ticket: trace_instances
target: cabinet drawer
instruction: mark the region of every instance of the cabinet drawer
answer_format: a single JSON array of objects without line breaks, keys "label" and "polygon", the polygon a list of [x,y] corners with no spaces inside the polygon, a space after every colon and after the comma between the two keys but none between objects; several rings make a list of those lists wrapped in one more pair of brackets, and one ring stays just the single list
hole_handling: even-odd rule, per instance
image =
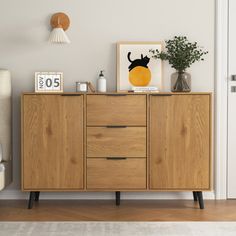
[{"label": "cabinet drawer", "polygon": [[108,190],[131,189],[146,189],[146,158],[136,158],[118,159],[112,160],[114,159],[98,158],[87,158],[87,189],[104,189]]},{"label": "cabinet drawer", "polygon": [[121,127],[117,128],[97,127],[87,127],[87,157],[110,157],[114,156],[123,157],[146,157],[146,127]]},{"label": "cabinet drawer", "polygon": [[146,95],[136,95],[116,94],[116,96],[108,95],[87,95],[87,126],[91,126],[119,125],[136,126],[146,126]]}]

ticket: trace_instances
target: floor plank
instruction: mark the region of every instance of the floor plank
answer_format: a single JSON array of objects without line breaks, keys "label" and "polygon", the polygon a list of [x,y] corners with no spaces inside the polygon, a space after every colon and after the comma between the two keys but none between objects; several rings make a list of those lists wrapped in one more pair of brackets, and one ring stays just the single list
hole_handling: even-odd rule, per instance
[{"label": "floor plank", "polygon": [[21,200],[0,200],[0,221],[236,221],[236,200],[209,200],[205,201],[205,209],[200,211],[198,204],[190,200],[141,200],[122,200],[120,206],[115,206],[114,201],[88,200],[90,201],[74,200],[41,200],[37,203],[35,203],[34,208],[30,210],[27,209],[27,201]]}]

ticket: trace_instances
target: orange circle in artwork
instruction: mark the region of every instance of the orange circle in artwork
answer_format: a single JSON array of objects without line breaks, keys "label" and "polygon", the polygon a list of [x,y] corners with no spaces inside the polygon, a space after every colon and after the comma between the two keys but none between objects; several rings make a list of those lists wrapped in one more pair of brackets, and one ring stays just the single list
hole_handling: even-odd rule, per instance
[{"label": "orange circle in artwork", "polygon": [[130,83],[134,86],[146,86],[150,83],[151,79],[151,71],[147,68],[142,66],[138,66],[134,68],[129,72],[129,79]]}]

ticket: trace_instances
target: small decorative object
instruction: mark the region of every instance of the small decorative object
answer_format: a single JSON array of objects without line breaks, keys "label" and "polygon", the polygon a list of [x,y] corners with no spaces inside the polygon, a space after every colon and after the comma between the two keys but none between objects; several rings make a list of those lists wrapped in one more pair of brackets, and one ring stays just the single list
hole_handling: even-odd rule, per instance
[{"label": "small decorative object", "polygon": [[95,93],[95,89],[92,83],[90,82],[88,82],[88,86],[91,92],[94,93]]},{"label": "small decorative object", "polygon": [[63,73],[61,72],[36,72],[35,75],[35,92],[63,92]]},{"label": "small decorative object", "polygon": [[88,92],[88,82],[76,82],[76,92]]},{"label": "small decorative object", "polygon": [[95,89],[91,82],[76,82],[76,92],[88,92],[89,90],[94,93],[95,91]]},{"label": "small decorative object", "polygon": [[150,87],[151,86],[147,87],[143,87],[139,86],[141,87],[132,87],[131,91],[134,92],[159,92],[158,88],[154,86]]},{"label": "small decorative object", "polygon": [[204,60],[203,56],[209,52],[207,51],[203,51],[197,44],[197,42],[192,43],[188,41],[187,37],[183,36],[176,36],[171,40],[164,41],[166,42],[166,52],[161,51],[157,49],[151,49],[150,51],[152,54],[152,58],[159,60],[160,59],[169,61],[171,67],[176,69],[176,72],[171,75],[171,92],[191,92],[191,75],[185,71],[194,63],[198,61],[202,61]]},{"label": "small decorative object", "polygon": [[162,86],[162,63],[161,59],[156,60],[151,57],[150,48],[154,48],[154,50],[162,51],[162,42],[156,42],[125,42],[123,43],[118,43],[117,46],[117,91],[131,90],[133,86],[134,87],[156,87],[161,90]]},{"label": "small decorative object", "polygon": [[190,92],[191,90],[191,75],[188,73],[184,71],[179,71],[172,73],[171,78],[171,91],[174,92]]},{"label": "small decorative object", "polygon": [[62,12],[54,14],[51,18],[51,21],[52,31],[49,38],[49,42],[54,43],[69,44],[70,42],[70,41],[65,32],[69,27],[70,23],[70,20],[68,16],[64,13],[60,13]]},{"label": "small decorative object", "polygon": [[102,71],[100,71],[99,77],[97,81],[97,88],[98,92],[106,92],[106,78],[105,78],[103,73],[104,73],[103,69]]}]

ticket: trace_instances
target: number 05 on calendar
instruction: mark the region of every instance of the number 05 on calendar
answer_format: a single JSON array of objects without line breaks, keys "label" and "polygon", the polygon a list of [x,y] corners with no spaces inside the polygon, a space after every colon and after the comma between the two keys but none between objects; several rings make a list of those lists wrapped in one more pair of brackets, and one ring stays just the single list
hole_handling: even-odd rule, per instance
[{"label": "number 05 on calendar", "polygon": [[61,72],[36,72],[35,75],[35,92],[63,92],[63,73]]}]

